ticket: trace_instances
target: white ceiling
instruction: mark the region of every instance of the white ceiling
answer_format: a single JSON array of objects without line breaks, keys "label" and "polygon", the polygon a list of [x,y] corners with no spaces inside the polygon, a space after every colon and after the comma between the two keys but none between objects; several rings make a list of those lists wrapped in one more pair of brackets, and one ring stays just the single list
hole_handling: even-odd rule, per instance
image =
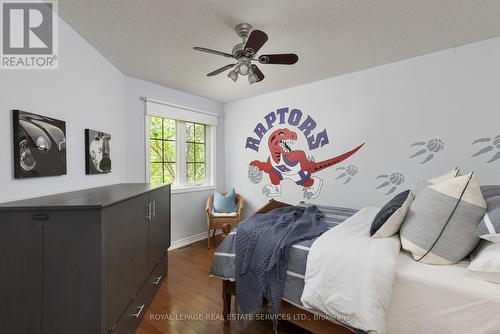
[{"label": "white ceiling", "polygon": [[[273,0],[135,0],[60,0],[59,10],[62,17],[126,75],[142,79],[223,102],[261,94],[449,48],[500,35],[500,0]],[[209,79],[205,74],[230,63],[231,59],[193,51],[192,46],[201,46],[231,53],[232,46],[241,41],[234,31],[235,24],[247,22],[268,34],[269,40],[258,54],[292,52],[299,54],[299,62],[293,66],[273,65],[258,65],[267,78],[262,82],[249,86],[246,77],[234,83],[224,74]]]}]

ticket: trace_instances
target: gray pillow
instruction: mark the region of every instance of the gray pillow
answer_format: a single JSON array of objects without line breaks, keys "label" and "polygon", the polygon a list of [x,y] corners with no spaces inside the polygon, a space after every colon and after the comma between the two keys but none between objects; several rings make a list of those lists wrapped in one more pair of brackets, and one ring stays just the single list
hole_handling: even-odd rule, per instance
[{"label": "gray pillow", "polygon": [[487,203],[487,211],[480,223],[477,229],[477,234],[480,238],[497,243],[500,243],[500,186],[482,186],[481,189]]},{"label": "gray pillow", "polygon": [[413,201],[414,196],[412,190],[407,190],[397,195],[392,199],[379,211],[371,225],[370,234],[373,238],[388,238],[399,232],[400,228]]},{"label": "gray pillow", "polygon": [[401,242],[404,249],[412,253],[415,260],[430,264],[451,264],[459,262],[471,252],[477,244],[479,239],[476,234],[476,230],[486,210],[486,204],[476,179],[471,172],[470,174],[449,179],[436,184],[428,185],[421,190],[411,206],[400,231]]}]

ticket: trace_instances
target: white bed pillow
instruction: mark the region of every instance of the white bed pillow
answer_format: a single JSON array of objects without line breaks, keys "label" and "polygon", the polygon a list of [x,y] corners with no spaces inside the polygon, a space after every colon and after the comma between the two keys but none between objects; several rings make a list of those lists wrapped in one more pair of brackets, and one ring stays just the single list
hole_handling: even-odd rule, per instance
[{"label": "white bed pillow", "polygon": [[485,280],[495,283],[500,284],[500,243],[494,243],[483,239],[480,243],[468,268],[468,270],[474,273]]}]

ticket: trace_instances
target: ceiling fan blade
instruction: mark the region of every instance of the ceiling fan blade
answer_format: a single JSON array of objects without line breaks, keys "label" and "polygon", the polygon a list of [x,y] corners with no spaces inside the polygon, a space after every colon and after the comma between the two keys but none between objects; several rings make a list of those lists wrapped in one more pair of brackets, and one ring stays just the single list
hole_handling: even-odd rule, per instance
[{"label": "ceiling fan blade", "polygon": [[254,56],[259,50],[266,42],[268,38],[267,34],[262,31],[258,30],[253,30],[248,38],[248,39],[245,46],[245,51],[250,53]]},{"label": "ceiling fan blade", "polygon": [[263,73],[260,70],[255,64],[252,64],[251,66],[253,73],[257,76],[258,80],[255,82],[259,82],[262,81],[265,77]]},{"label": "ceiling fan blade", "polygon": [[230,58],[233,58],[233,55],[228,53],[223,52],[210,49],[201,47],[194,47],[193,49],[197,51],[199,51],[214,54],[219,55]]},{"label": "ceiling fan blade", "polygon": [[209,77],[214,76],[223,72],[235,66],[237,64],[230,64],[223,67],[211,72],[206,75]]},{"label": "ceiling fan blade", "polygon": [[260,63],[265,64],[277,64],[290,65],[295,64],[298,60],[298,56],[295,54],[289,53],[291,54],[279,54],[261,55],[258,59]]}]

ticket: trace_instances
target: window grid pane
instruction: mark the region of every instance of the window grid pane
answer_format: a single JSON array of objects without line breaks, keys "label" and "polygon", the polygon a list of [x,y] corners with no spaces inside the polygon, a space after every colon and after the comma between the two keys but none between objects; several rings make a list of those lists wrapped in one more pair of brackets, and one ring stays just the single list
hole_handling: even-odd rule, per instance
[{"label": "window grid pane", "polygon": [[194,171],[194,163],[187,163],[186,166],[186,178],[187,182],[195,182]]},{"label": "window grid pane", "polygon": [[206,125],[202,124],[194,123],[186,123],[186,142],[189,143],[193,143],[204,144],[206,140]]},{"label": "window grid pane", "polygon": [[174,163],[164,163],[163,166],[163,177],[164,183],[172,184],[175,180],[175,168],[176,164]]},{"label": "window grid pane", "polygon": [[205,163],[206,162],[205,153],[205,144],[194,144],[194,158],[193,162],[201,163]]},{"label": "window grid pane", "polygon": [[187,181],[192,183],[194,182],[198,183],[202,183],[205,179],[205,164],[203,163],[187,163],[186,166]]},{"label": "window grid pane", "polygon": [[175,141],[169,140],[163,140],[163,149],[164,155],[163,162],[175,163],[176,161],[176,152]]},{"label": "window grid pane", "polygon": [[194,142],[201,143],[205,143],[205,125],[201,124],[194,124]]},{"label": "window grid pane", "polygon": [[205,163],[195,163],[195,176],[196,182],[203,182],[205,179]]},{"label": "window grid pane", "polygon": [[192,143],[188,142],[186,144],[186,162],[189,163],[206,163],[205,144]]},{"label": "window grid pane", "polygon": [[150,158],[151,162],[163,162],[162,140],[152,139],[151,138],[150,147]]},{"label": "window grid pane", "polygon": [[187,122],[185,123],[186,129],[186,141],[188,142],[192,142],[194,141],[194,137],[195,125],[196,124]]},{"label": "window grid pane", "polygon": [[175,141],[176,127],[176,122],[175,120],[167,119],[163,119],[163,133],[162,138],[166,140]]},{"label": "window grid pane", "polygon": [[163,164],[161,163],[151,162],[150,165],[150,182],[155,185],[164,183],[163,174]]},{"label": "window grid pane", "polygon": [[162,118],[157,117],[153,117],[151,118],[150,133],[150,139],[160,139],[163,137],[162,128]]}]

